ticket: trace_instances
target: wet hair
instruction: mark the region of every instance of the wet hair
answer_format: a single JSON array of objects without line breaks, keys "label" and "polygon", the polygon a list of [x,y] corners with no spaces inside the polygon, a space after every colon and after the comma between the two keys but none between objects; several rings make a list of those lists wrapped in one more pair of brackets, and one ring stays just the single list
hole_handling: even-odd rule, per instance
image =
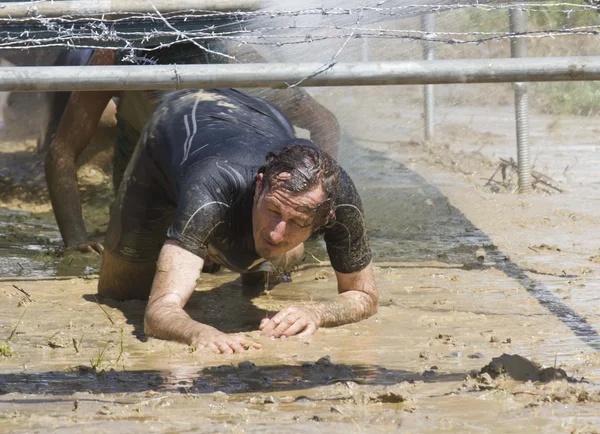
[{"label": "wet hair", "polygon": [[[311,191],[319,187],[324,191],[325,199],[315,208],[308,211],[314,214],[313,227],[314,231],[327,224],[334,217],[334,198],[337,192],[338,181],[340,176],[340,168],[333,158],[311,141],[302,139],[296,139],[288,142],[281,151],[267,153],[265,164],[259,169],[258,173],[264,173],[263,190],[268,183],[269,189],[276,188],[281,188],[293,194],[299,194]],[[283,173],[289,173],[291,178],[282,180],[278,177]]]}]

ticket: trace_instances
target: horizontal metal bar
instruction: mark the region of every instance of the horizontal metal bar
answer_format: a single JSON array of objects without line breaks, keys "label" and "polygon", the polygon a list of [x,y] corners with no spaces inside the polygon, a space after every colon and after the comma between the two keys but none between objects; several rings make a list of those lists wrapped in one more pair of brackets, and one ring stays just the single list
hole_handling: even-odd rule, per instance
[{"label": "horizontal metal bar", "polygon": [[0,18],[21,18],[39,15],[49,17],[58,17],[66,15],[75,16],[91,16],[122,12],[133,13],[155,13],[153,6],[162,13],[168,13],[191,9],[210,11],[254,10],[259,7],[259,0],[154,0],[150,1],[146,0],[99,0],[95,1],[76,1],[4,3],[0,2]]},{"label": "horizontal metal bar", "polygon": [[0,91],[60,91],[83,90],[133,90],[229,87],[282,87],[297,83],[302,86],[402,85],[431,84],[523,82],[546,81],[573,81],[600,80],[600,56],[582,57],[473,59],[387,62],[337,63],[328,69],[319,63],[299,63],[183,65],[99,66],[15,67],[0,67]]}]

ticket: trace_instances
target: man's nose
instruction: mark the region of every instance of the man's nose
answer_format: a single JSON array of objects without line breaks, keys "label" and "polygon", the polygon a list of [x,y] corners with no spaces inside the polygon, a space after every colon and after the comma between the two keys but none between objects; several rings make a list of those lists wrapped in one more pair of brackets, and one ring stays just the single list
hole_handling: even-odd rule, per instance
[{"label": "man's nose", "polygon": [[286,229],[286,222],[282,220],[279,220],[273,228],[270,233],[270,241],[275,244],[277,244],[283,241],[285,237]]}]

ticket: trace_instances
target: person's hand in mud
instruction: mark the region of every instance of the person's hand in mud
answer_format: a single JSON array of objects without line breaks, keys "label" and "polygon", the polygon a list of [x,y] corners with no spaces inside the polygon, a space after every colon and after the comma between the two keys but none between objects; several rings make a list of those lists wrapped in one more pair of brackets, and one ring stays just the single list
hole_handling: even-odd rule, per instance
[{"label": "person's hand in mud", "polygon": [[242,353],[247,350],[252,349],[262,349],[261,345],[253,341],[247,339],[243,337],[224,333],[210,326],[203,325],[203,329],[199,334],[192,342],[192,347],[198,350],[207,350],[219,354],[225,354]]},{"label": "person's hand in mud", "polygon": [[[184,307],[195,290],[197,280],[205,262],[202,258],[182,248],[177,242],[169,240],[163,246],[156,265],[156,274],[153,281],[149,299],[144,318],[144,331],[147,336],[182,342],[199,350],[207,350],[219,354],[227,354],[240,353],[250,349],[260,349],[262,345],[243,337],[224,333],[211,326],[195,321],[185,312]],[[112,259],[109,251],[105,256],[104,267]],[[99,288],[104,284],[101,277],[99,284]],[[106,286],[115,284],[111,282]]]},{"label": "person's hand in mud", "polygon": [[319,319],[317,315],[307,307],[289,306],[279,312],[271,318],[264,318],[259,325],[259,330],[265,335],[274,338],[290,337],[296,335],[301,338],[314,334],[319,327]]},{"label": "person's hand in mud", "polygon": [[101,256],[104,251],[104,247],[102,243],[98,242],[86,241],[87,242],[79,243],[71,248],[81,253],[88,254],[92,254]]}]

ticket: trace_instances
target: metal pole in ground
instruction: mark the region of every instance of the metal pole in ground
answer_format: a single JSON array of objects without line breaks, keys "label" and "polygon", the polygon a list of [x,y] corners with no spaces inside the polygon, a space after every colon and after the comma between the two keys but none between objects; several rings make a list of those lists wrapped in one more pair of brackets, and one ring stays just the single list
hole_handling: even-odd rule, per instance
[{"label": "metal pole in ground", "polygon": [[[529,131],[528,104],[527,83],[523,82],[514,83],[515,104],[516,126],[517,146],[518,168],[518,181],[519,193],[529,193],[532,189]],[[518,9],[509,9],[509,15],[510,29],[512,33],[521,33],[526,31],[526,20],[525,11]],[[527,42],[525,37],[513,37],[511,40],[511,57],[516,58],[527,57]]]},{"label": "metal pole in ground", "polygon": [[[424,86],[424,137],[426,141],[433,141],[435,136],[434,125],[434,108],[435,104],[434,97],[434,85],[428,84]],[[429,13],[421,15],[421,23],[423,31],[430,35],[435,31],[435,18],[432,13]],[[424,60],[435,60],[434,44],[430,40],[425,40],[424,45]]]}]

